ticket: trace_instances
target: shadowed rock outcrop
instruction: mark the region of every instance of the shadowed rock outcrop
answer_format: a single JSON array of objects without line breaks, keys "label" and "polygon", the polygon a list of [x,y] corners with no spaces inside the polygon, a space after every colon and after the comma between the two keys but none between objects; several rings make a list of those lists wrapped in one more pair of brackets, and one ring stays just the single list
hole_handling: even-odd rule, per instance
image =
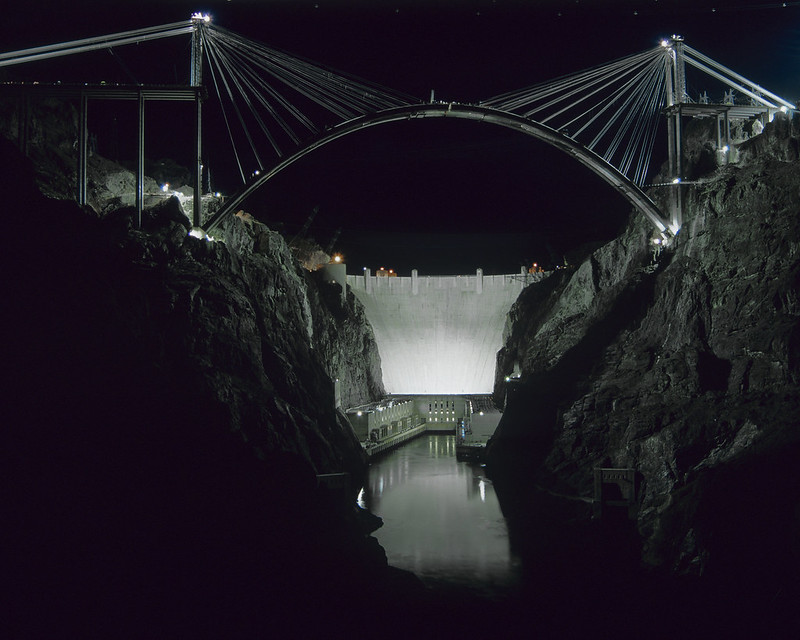
[{"label": "shadowed rock outcrop", "polygon": [[[368,534],[376,526],[351,506],[366,464],[363,450],[335,401],[333,374],[339,376],[344,398],[363,403],[382,395],[379,362],[371,335],[356,302],[335,300],[326,284],[299,268],[280,236],[239,216],[229,221],[222,244],[188,236],[189,224],[175,199],[146,212],[142,230],[131,228],[132,211],[119,210],[101,219],[69,202],[49,200],[37,193],[24,160],[4,144],[2,181],[8,196],[4,204],[3,297],[7,304],[4,349],[3,503],[4,601],[12,607],[11,627],[23,636],[85,628],[95,637],[198,630],[225,637],[243,628],[261,633],[291,617],[298,630],[313,629],[322,618],[330,630],[355,600],[417,584],[387,567],[384,552]],[[353,479],[349,495],[339,497],[318,487],[316,474],[348,471]],[[308,599],[318,604],[310,613]]]},{"label": "shadowed rock outcrop", "polygon": [[570,517],[589,521],[594,467],[632,467],[638,472],[637,539],[641,547],[638,562],[674,574],[700,577],[700,605],[724,603],[726,612],[747,605],[766,630],[788,619],[800,574],[800,479],[795,466],[800,457],[799,392],[800,316],[800,169],[797,164],[795,124],[779,117],[762,134],[741,145],[741,164],[726,166],[705,177],[688,194],[686,221],[672,248],[655,253],[646,224],[634,218],[623,235],[594,252],[585,262],[526,290],[512,310],[505,345],[499,354],[496,399],[501,402],[507,390],[502,378],[518,367],[523,377],[513,387],[490,454],[490,464],[500,476],[515,463],[526,471],[515,478],[571,500]]}]

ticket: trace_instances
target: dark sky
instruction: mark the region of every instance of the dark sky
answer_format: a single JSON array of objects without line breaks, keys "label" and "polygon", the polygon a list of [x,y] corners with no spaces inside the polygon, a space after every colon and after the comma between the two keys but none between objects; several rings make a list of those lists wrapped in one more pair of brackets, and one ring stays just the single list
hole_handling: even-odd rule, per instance
[{"label": "dark sky", "polygon": [[[473,102],[653,47],[664,35],[683,34],[688,44],[790,100],[800,98],[800,2],[693,1],[524,0],[249,0],[105,2],[33,2],[23,10],[6,14],[0,26],[0,40],[5,51],[188,19],[193,11],[208,11],[219,25],[270,45],[426,100],[434,88],[438,99]],[[324,247],[340,227],[339,245],[354,273],[363,266],[395,268],[402,274],[417,266],[421,273],[464,273],[480,266],[490,273],[514,270],[527,261],[558,262],[578,244],[609,238],[630,209],[589,171],[535,140],[477,122],[437,122],[380,126],[342,140],[293,166],[246,204],[247,210],[292,234],[318,206],[310,231]],[[65,79],[154,82],[184,81],[188,73],[188,38],[158,45],[137,45],[56,62],[14,69],[23,79]],[[192,134],[182,126],[188,114],[174,107],[149,114],[148,156],[180,158]],[[223,137],[207,131],[206,156],[217,189],[231,191],[238,187]],[[126,120],[125,108],[116,106],[92,117],[99,128],[104,117]],[[115,151],[124,156],[126,144],[114,139]]]}]

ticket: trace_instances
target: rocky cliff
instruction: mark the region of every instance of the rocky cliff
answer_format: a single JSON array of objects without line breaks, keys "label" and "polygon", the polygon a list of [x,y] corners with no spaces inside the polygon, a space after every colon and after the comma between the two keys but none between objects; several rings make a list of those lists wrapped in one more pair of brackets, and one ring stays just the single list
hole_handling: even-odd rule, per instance
[{"label": "rocky cliff", "polygon": [[[559,496],[573,518],[588,519],[595,467],[623,467],[637,470],[637,510],[634,535],[627,540],[632,562],[658,568],[669,574],[700,576],[698,584],[724,592],[718,600],[748,606],[764,628],[791,609],[800,570],[800,423],[800,297],[800,172],[797,119],[778,118],[759,135],[738,146],[738,161],[703,175],[687,193],[686,222],[671,247],[657,251],[647,222],[634,215],[626,231],[573,269],[558,271],[544,282],[528,287],[511,312],[505,345],[498,356],[497,401],[509,400],[489,458],[498,474],[514,448],[527,451],[519,465],[547,497]],[[523,375],[507,386],[502,377],[511,374],[516,364]],[[580,559],[606,566],[599,556]]]},{"label": "rocky cliff", "polygon": [[[381,589],[396,580],[378,544],[367,535],[377,524],[351,506],[366,465],[365,456],[344,415],[336,408],[335,377],[346,403],[368,402],[383,394],[377,348],[358,304],[352,297],[342,301],[340,289],[301,269],[280,236],[244,216],[234,217],[223,231],[224,243],[188,236],[189,223],[174,199],[146,212],[142,230],[132,228],[132,210],[120,209],[102,218],[69,202],[46,199],[33,188],[32,171],[9,144],[2,147],[5,246],[3,252],[6,317],[3,448],[4,506],[3,548],[8,558],[5,587],[13,587],[14,622],[25,636],[46,623],[65,630],[78,623],[95,635],[114,635],[142,627],[174,631],[220,622],[226,636],[239,624],[269,625],[304,608],[304,598],[318,600],[318,607],[298,622],[298,628]],[[352,480],[345,500],[317,483],[316,474],[348,472]]]},{"label": "rocky cliff", "polygon": [[[77,193],[79,112],[73,101],[44,97],[24,99],[0,99],[0,136],[14,142],[32,160],[34,176],[38,191],[53,199],[74,199]],[[97,135],[91,130],[89,137],[87,164],[87,204],[96,212],[103,214],[128,206],[135,206],[136,183],[135,162],[131,157],[126,166],[97,152]],[[170,193],[178,192],[190,199],[193,192],[189,170],[170,159],[160,159],[155,161],[146,161],[143,182],[145,206],[154,205],[168,197],[160,187],[165,183],[171,184]],[[203,205],[205,210],[214,209],[218,203],[212,198],[205,198]],[[116,135],[105,131],[105,139],[115,139]],[[192,205],[190,200],[186,206],[189,211]]]}]

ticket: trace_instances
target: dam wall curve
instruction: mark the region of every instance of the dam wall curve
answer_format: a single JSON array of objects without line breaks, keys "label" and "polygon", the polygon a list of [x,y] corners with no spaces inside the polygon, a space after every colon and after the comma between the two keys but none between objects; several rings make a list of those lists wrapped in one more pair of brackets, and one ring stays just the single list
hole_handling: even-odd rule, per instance
[{"label": "dam wall curve", "polygon": [[543,273],[529,274],[523,269],[517,274],[484,276],[480,268],[474,275],[434,276],[419,276],[416,270],[408,277],[374,275],[367,268],[362,275],[346,275],[346,284],[363,306],[374,333],[381,359],[384,385],[389,394],[489,394],[493,390],[497,351],[502,347],[502,338],[508,312],[524,287],[529,283],[544,277]]}]

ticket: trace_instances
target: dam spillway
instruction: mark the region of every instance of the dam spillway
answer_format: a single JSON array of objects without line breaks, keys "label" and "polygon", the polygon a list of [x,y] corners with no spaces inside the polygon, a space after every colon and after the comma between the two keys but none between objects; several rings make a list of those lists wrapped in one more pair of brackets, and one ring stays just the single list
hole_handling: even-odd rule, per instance
[{"label": "dam spillway", "polygon": [[389,394],[491,394],[494,384],[496,355],[502,344],[503,333],[508,312],[524,287],[545,274],[529,274],[524,269],[518,274],[484,276],[480,268],[475,274],[448,276],[419,276],[416,270],[408,277],[373,275],[367,268],[362,275],[346,275],[346,284],[363,306],[374,333],[381,359],[384,385]]}]

